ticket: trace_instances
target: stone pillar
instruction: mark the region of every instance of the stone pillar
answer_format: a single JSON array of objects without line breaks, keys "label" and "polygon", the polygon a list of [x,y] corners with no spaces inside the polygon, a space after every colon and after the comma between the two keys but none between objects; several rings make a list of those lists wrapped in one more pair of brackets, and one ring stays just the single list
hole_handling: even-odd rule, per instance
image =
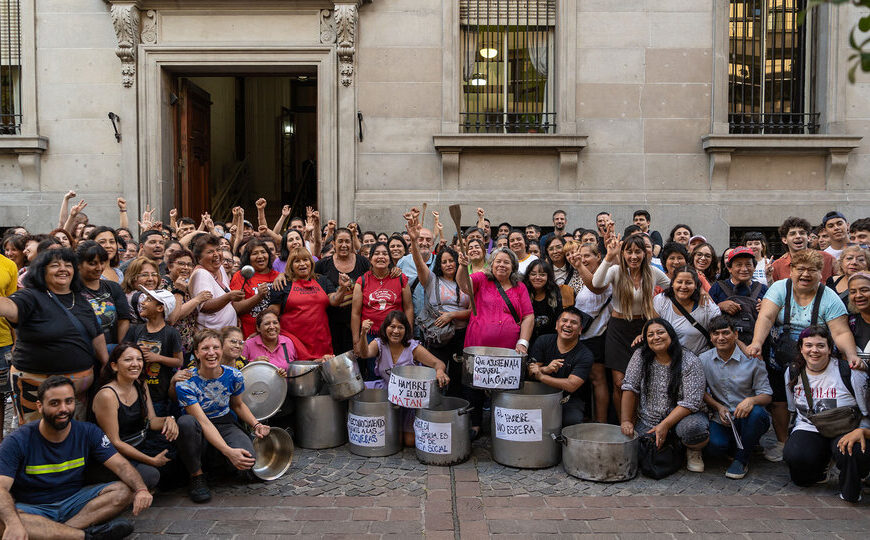
[{"label": "stone pillar", "polygon": [[354,83],[354,75],[358,10],[362,0],[355,0],[346,2],[335,2],[334,14],[338,71],[337,106],[338,145],[337,196],[337,221],[343,224],[354,219],[354,205],[356,185],[356,158],[358,139],[358,133],[356,97],[356,87]]}]

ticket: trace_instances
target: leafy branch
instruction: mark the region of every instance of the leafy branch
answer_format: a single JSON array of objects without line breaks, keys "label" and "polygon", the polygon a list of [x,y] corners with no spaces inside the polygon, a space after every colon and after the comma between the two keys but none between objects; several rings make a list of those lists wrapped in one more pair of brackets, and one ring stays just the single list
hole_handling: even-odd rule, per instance
[{"label": "leafy branch", "polygon": [[[870,29],[870,12],[866,12],[859,20],[857,24],[853,27],[849,37],[849,43],[854,52],[849,56],[848,60],[853,63],[848,72],[849,82],[854,83],[857,69],[860,67],[863,72],[870,72],[870,37],[859,36],[858,33],[867,33]],[[857,7],[870,9],[870,0],[808,0],[807,9],[799,14],[798,23],[803,24],[807,11],[820,5],[825,4],[833,4],[837,5],[841,4],[850,3]],[[858,42],[862,37],[863,41]]]}]

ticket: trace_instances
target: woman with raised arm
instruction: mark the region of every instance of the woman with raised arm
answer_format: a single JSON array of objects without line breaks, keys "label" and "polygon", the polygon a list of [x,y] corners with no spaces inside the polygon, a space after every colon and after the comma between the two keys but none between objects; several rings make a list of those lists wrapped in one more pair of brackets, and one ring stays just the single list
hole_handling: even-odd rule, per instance
[{"label": "woman with raised arm", "polygon": [[259,313],[268,308],[272,282],[278,277],[279,272],[272,268],[272,256],[265,241],[258,238],[252,238],[246,244],[240,263],[242,267],[250,265],[254,270],[254,274],[247,278],[240,272],[234,274],[230,282],[230,289],[234,291],[240,290],[244,292],[244,300],[233,301],[233,307],[238,315],[241,323],[241,327],[246,337],[256,333],[256,319]]}]

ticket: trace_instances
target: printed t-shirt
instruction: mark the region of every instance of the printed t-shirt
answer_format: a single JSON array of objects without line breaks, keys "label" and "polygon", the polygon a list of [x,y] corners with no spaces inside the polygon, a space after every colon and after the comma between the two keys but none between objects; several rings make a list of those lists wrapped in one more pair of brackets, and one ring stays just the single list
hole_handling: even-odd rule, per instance
[{"label": "printed t-shirt", "polygon": [[[0,255],[0,296],[4,297],[8,297],[17,290],[17,275],[18,269],[14,262],[1,254]],[[4,318],[0,316],[0,347],[9,346],[13,343],[10,323]]]},{"label": "printed t-shirt", "polygon": [[[566,379],[572,374],[587,382],[594,361],[594,357],[591,351],[580,341],[570,350],[564,353],[560,352],[558,345],[558,339],[556,334],[548,334],[539,337],[532,346],[529,356],[532,361],[541,363],[544,367],[554,360],[563,358],[564,362],[560,369],[551,375],[553,378]],[[563,390],[563,395],[575,395],[580,389],[572,393]]]},{"label": "printed t-shirt", "polygon": [[[157,332],[149,333],[145,324],[140,325],[133,325],[123,340],[136,343],[144,352],[148,351],[162,356],[171,357],[182,350],[180,335],[176,329],[167,324]],[[145,362],[145,380],[154,403],[167,401],[169,397],[168,393],[170,381],[176,370],[164,364],[157,362]]]},{"label": "printed t-shirt", "polygon": [[116,450],[102,430],[96,424],[71,420],[69,433],[62,442],[56,443],[46,440],[39,431],[40,419],[26,424],[6,436],[0,448],[0,476],[6,476],[14,479],[10,492],[16,502],[27,504],[48,504],[61,501],[73,495],[85,485],[85,470],[90,459],[102,464],[116,454]]},{"label": "printed t-shirt", "polygon": [[362,298],[361,321],[368,319],[373,321],[371,333],[376,334],[389,312],[395,310],[403,311],[402,289],[408,284],[407,277],[403,274],[395,278],[388,276],[382,279],[376,277],[370,270],[355,282],[362,286]]},{"label": "printed t-shirt", "polygon": [[271,291],[270,304],[279,305],[281,334],[293,340],[298,360],[309,360],[333,353],[330,325],[328,314],[329,300],[328,295],[335,292],[335,288],[325,276],[319,276],[315,279],[299,280],[288,283],[281,291]]},{"label": "printed t-shirt", "polygon": [[[437,284],[441,302],[441,311],[446,312],[453,312],[466,310],[469,308],[470,302],[468,295],[461,291],[456,283],[439,278],[430,272],[428,282],[424,289],[427,298],[430,304],[437,309],[438,301],[435,288]],[[453,324],[455,329],[463,329],[468,325],[468,320],[453,319]],[[415,312],[415,315],[420,316],[422,312]]]},{"label": "printed t-shirt", "polygon": [[[817,324],[826,324],[835,318],[848,314],[842,301],[834,291],[823,285],[818,286],[822,293],[822,297],[819,309]],[[796,340],[804,329],[810,326],[814,301],[813,299],[805,306],[799,306],[792,291],[790,320],[792,337]],[[781,307],[777,316],[777,324],[781,326],[784,322],[786,286],[787,278],[773,283],[763,298],[769,300]]]},{"label": "printed t-shirt", "polygon": [[116,332],[117,324],[120,320],[131,320],[132,318],[130,306],[122,289],[117,283],[101,279],[99,283],[99,288],[95,290],[84,286],[81,293],[90,303],[100,323],[102,332],[105,336],[107,344],[118,344],[118,337]]},{"label": "printed t-shirt", "polygon": [[[478,346],[502,347],[511,349],[515,347],[520,335],[520,324],[515,321],[507,305],[497,290],[496,282],[490,281],[484,273],[475,273],[470,276],[475,293],[475,299],[477,310],[477,315],[472,314],[467,329],[464,347]],[[533,313],[533,308],[526,288],[521,282],[505,291],[516,311],[520,321],[527,315]]]},{"label": "printed t-shirt", "polygon": [[[274,270],[270,270],[267,274],[256,273],[245,282],[245,278],[238,271],[233,277],[230,283],[230,290],[244,290],[246,300],[256,295],[258,285],[262,283],[267,283],[271,292],[271,285],[280,273]],[[256,318],[259,313],[269,307],[270,294],[266,294],[249,312],[238,317],[240,318],[243,335],[246,337],[256,333]]]},{"label": "printed t-shirt", "polygon": [[[812,393],[814,413],[839,407],[858,406],[863,416],[861,427],[870,428],[870,423],[867,418],[868,414],[867,392],[868,378],[866,373],[856,370],[851,370],[851,380],[855,395],[850,393],[841,378],[838,365],[839,360],[831,358],[824,372],[818,375],[807,372],[807,379]],[[807,419],[808,406],[801,378],[799,376],[792,392],[788,385],[790,370],[790,366],[785,373],[787,406],[789,411],[797,412],[794,430],[818,432],[817,428]]]},{"label": "printed t-shirt", "polygon": [[91,341],[101,333],[97,318],[89,302],[79,293],[72,293],[65,295],[56,295],[63,306],[70,306],[75,298],[75,305],[68,311],[81,322],[89,336],[88,342],[60,307],[44,292],[34,289],[21,289],[9,298],[18,306],[18,323],[14,324],[17,339],[13,355],[13,366],[20,371],[44,374],[74,373],[92,368],[94,364]]},{"label": "printed t-shirt", "polygon": [[230,413],[230,397],[240,395],[244,392],[244,378],[240,371],[228,366],[222,366],[222,373],[217,379],[205,379],[200,376],[196,367],[192,369],[193,376],[185,381],[176,382],[176,391],[180,406],[184,407],[199,404],[208,418],[218,418]]}]

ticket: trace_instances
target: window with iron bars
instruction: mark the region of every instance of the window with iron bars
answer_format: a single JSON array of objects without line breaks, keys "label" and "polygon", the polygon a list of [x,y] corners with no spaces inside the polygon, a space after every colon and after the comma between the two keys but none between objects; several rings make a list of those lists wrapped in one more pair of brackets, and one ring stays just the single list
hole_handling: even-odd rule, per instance
[{"label": "window with iron bars", "polygon": [[21,108],[21,79],[20,68],[21,64],[20,11],[19,0],[0,0],[0,135],[19,135],[22,121]]},{"label": "window with iron bars", "polygon": [[812,134],[818,132],[819,113],[814,112],[811,87],[813,67],[811,16],[807,17],[803,24],[799,24],[798,16],[806,7],[806,0],[730,0],[729,25],[729,132],[740,134]]},{"label": "window with iron bars", "polygon": [[554,85],[556,0],[460,0],[461,45],[462,49],[461,113],[460,125],[463,133],[554,133],[556,126]]}]

